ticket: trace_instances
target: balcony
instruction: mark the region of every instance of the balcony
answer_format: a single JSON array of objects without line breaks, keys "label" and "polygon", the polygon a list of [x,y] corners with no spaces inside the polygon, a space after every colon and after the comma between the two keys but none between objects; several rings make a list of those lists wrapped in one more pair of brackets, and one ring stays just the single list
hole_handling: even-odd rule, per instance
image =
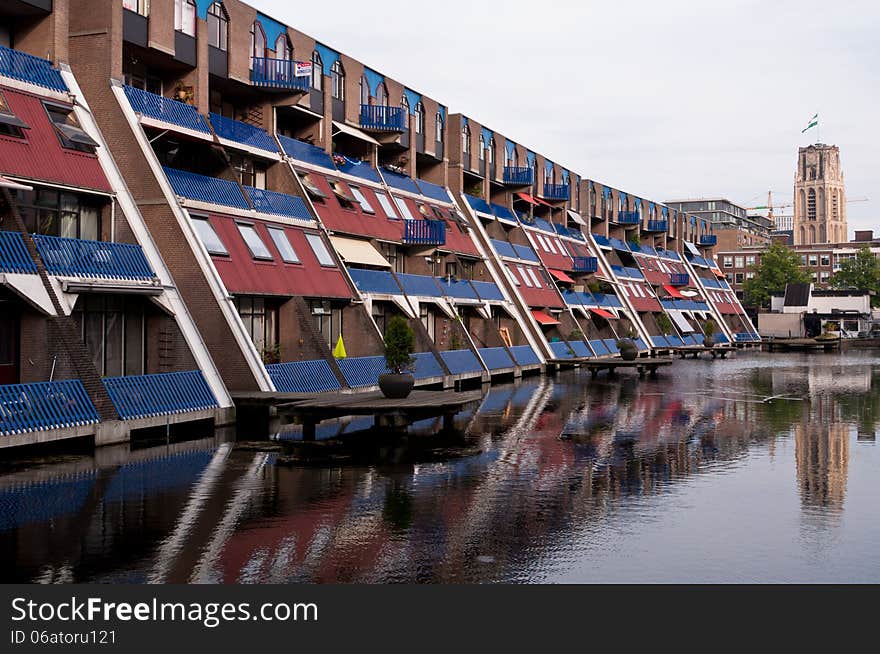
[{"label": "balcony", "polygon": [[701,235],[699,241],[699,245],[703,247],[713,247],[717,245],[717,235],[711,234],[713,235]]},{"label": "balcony", "polygon": [[313,219],[304,201],[299,197],[252,187],[244,186],[245,191],[253,204],[254,209],[258,212],[309,221]]},{"label": "balcony", "polygon": [[248,146],[274,153],[278,153],[278,147],[274,139],[265,131],[253,125],[230,119],[215,113],[209,113],[210,122],[218,138],[224,139]]},{"label": "balcony", "polygon": [[0,434],[8,436],[44,430],[78,427],[99,422],[99,416],[85,389],[79,380],[66,380],[60,381],[0,386]]},{"label": "balcony", "polygon": [[361,127],[369,131],[384,132],[401,132],[405,131],[405,118],[404,109],[400,107],[392,107],[381,105],[361,105],[360,121]]},{"label": "balcony", "polygon": [[61,92],[68,92],[68,88],[59,71],[52,67],[51,62],[7,47],[0,46],[0,75],[26,82],[45,88]]},{"label": "balcony", "polygon": [[639,225],[641,222],[641,217],[639,212],[629,211],[620,211],[618,213],[616,223],[624,225]]},{"label": "balcony", "polygon": [[504,184],[515,186],[531,186],[534,181],[534,170],[530,167],[521,167],[505,166],[503,172],[503,180]]},{"label": "balcony", "polygon": [[651,232],[658,232],[662,233],[667,231],[668,227],[668,222],[665,220],[649,220],[647,226],[646,231]]},{"label": "balcony", "polygon": [[311,76],[299,76],[295,74],[298,62],[291,60],[260,57],[252,57],[251,83],[257,87],[287,91],[309,92],[311,83]]},{"label": "balcony", "polygon": [[106,378],[101,380],[121,420],[131,420],[207,410],[217,408],[218,404],[201,371],[189,371],[172,373]]},{"label": "balcony", "polygon": [[126,85],[124,89],[127,98],[133,110],[142,116],[210,135],[210,130],[204,117],[200,115],[194,106]]},{"label": "balcony", "polygon": [[544,184],[542,196],[545,199],[560,201],[565,201],[569,199],[569,185],[565,184]]},{"label": "balcony", "polygon": [[40,256],[49,274],[60,276],[130,280],[152,280],[155,275],[148,262],[140,245],[112,242],[92,241],[35,234],[33,238]]},{"label": "balcony", "polygon": [[670,273],[670,286],[690,286],[690,278],[688,273]]},{"label": "balcony", "polygon": [[0,233],[0,272],[7,273],[33,274],[37,272],[37,268],[28,251],[22,234],[17,232],[12,232],[4,231]]},{"label": "balcony", "polygon": [[445,245],[446,241],[446,227],[445,222],[434,220],[406,220],[403,238],[403,243],[409,245]]},{"label": "balcony", "polygon": [[573,271],[579,273],[596,273],[598,270],[598,261],[597,257],[587,256],[577,256],[573,258]]},{"label": "balcony", "polygon": [[245,210],[250,210],[249,206],[237,183],[170,168],[163,168],[175,194],[180,197],[212,204],[218,204]]}]

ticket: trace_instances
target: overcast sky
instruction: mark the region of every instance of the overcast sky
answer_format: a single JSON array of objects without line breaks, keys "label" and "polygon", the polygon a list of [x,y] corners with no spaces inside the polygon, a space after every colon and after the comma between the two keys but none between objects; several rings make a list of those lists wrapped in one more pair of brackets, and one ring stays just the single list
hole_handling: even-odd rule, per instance
[{"label": "overcast sky", "polygon": [[[287,0],[250,0],[261,10],[427,95],[579,173],[638,195],[659,201],[688,197],[724,196],[748,207],[766,204],[766,190],[773,190],[776,203],[790,202],[798,147],[820,141],[840,146],[849,199],[869,197],[871,201],[848,204],[849,228],[880,228],[880,136],[880,3],[875,0],[713,0],[615,1],[533,0],[420,2],[399,0],[292,3]],[[815,112],[820,114],[819,131],[801,132]]]}]

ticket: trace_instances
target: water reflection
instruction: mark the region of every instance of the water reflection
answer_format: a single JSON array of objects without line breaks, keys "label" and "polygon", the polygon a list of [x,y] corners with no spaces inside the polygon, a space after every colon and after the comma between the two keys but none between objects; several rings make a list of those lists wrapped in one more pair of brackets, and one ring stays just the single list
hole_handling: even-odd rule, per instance
[{"label": "water reflection", "polygon": [[[753,580],[761,570],[785,571],[784,579],[810,581],[831,573],[841,580],[868,561],[877,561],[880,530],[873,519],[880,462],[872,443],[880,420],[879,360],[861,355],[803,358],[751,355],[724,362],[679,362],[665,378],[640,382],[629,376],[592,382],[577,373],[490,389],[478,410],[459,416],[456,432],[443,432],[439,421],[423,421],[406,437],[360,431],[369,425],[351,421],[324,427],[346,445],[318,444],[330,454],[318,465],[288,465],[285,451],[242,449],[217,437],[151,448],[99,450],[96,454],[7,464],[0,474],[0,549],[5,561],[3,581],[71,582],[466,582],[572,580]],[[869,569],[880,580],[880,564]]]}]

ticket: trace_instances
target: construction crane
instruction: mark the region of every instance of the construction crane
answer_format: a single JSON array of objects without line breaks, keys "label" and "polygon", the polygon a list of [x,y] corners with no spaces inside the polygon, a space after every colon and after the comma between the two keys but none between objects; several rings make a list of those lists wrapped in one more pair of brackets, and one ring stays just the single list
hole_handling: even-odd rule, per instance
[{"label": "construction crane", "polygon": [[[774,204],[772,198],[772,191],[768,191],[768,204],[763,206],[749,207],[746,208],[747,211],[766,210],[768,211],[768,219],[773,222],[775,222],[773,213],[775,209],[791,208],[795,205],[790,202],[782,204]],[[846,204],[869,201],[869,197],[863,197],[859,198],[846,199]]]}]

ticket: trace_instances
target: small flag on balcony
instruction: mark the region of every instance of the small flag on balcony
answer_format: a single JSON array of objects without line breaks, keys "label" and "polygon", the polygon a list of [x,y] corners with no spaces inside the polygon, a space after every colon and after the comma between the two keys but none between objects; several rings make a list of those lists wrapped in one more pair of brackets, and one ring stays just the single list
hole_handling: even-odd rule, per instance
[{"label": "small flag on balcony", "polygon": [[347,356],[343,340],[341,333],[333,352],[334,357],[338,359],[342,359],[347,358]]},{"label": "small flag on balcony", "polygon": [[818,125],[818,113],[816,113],[810,120],[808,124],[802,131],[802,133],[804,133],[808,130]]}]

